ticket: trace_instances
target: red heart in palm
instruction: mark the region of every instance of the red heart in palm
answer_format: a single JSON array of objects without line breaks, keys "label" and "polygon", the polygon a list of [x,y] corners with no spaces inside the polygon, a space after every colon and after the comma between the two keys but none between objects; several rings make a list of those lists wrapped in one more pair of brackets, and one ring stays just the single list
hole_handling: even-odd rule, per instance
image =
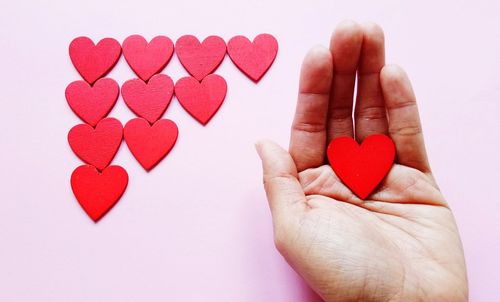
[{"label": "red heart in palm", "polygon": [[327,152],[328,159],[332,168],[345,185],[351,189],[359,198],[364,199],[371,193],[384,178],[391,168],[395,157],[395,147],[394,143],[388,136],[378,134],[367,137],[360,146],[352,137],[340,137],[331,141],[328,147]]}]

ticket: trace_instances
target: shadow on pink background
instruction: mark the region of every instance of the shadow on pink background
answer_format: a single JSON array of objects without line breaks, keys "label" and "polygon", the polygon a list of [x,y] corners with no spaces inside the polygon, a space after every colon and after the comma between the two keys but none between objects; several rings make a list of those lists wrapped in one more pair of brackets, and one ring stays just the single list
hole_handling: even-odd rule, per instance
[{"label": "shadow on pink background", "polygon": [[[314,301],[318,300],[275,250],[272,237],[272,226],[261,182],[261,167],[252,145],[259,137],[271,138],[286,146],[294,106],[300,63],[308,48],[316,44],[327,45],[330,34],[336,24],[346,18],[380,23],[386,31],[387,60],[404,66],[412,78],[419,102],[431,162],[437,179],[455,213],[464,244],[469,272],[471,301],[500,301],[500,201],[497,190],[500,177],[500,118],[500,4],[496,1],[377,1],[155,1],[92,1],[73,3],[66,1],[12,1],[3,3],[0,12],[1,111],[0,230],[0,301]],[[96,40],[109,36],[121,41],[131,34],[142,34],[148,39],[163,33],[174,40],[184,34],[193,34],[201,38],[215,33],[227,40],[238,33],[253,38],[264,31],[277,36],[280,48],[275,64],[257,85],[243,76],[227,58],[216,72],[228,81],[228,94],[222,108],[206,127],[202,127],[185,112],[174,99],[164,117],[172,119],[179,125],[179,139],[173,151],[150,173],[144,172],[123,143],[113,163],[121,165],[129,172],[130,182],[124,197],[100,223],[94,224],[83,212],[73,197],[69,184],[70,173],[81,163],[71,152],[66,140],[68,129],[80,122],[65,103],[64,91],[67,84],[79,78],[66,53],[69,43],[75,36],[86,35]],[[121,83],[135,76],[122,57],[109,76]],[[124,122],[135,117],[120,98],[110,115]],[[175,56],[163,72],[176,80],[187,74]]]}]

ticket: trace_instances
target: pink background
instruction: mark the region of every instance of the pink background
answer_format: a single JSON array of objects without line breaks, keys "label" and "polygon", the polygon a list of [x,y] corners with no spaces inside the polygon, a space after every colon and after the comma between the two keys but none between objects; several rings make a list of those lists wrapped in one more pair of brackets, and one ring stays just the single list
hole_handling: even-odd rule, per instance
[{"label": "pink background", "polygon": [[[498,196],[500,159],[499,131],[500,127],[500,2],[496,1],[273,1],[127,1],[83,1],[79,4],[61,1],[3,1],[0,16],[1,145],[0,152],[0,301],[315,301],[314,295],[274,249],[270,217],[261,183],[260,163],[253,149],[253,142],[265,136],[286,145],[293,112],[300,62],[307,49],[316,44],[326,45],[331,31],[338,22],[346,18],[379,22],[386,32],[388,62],[397,62],[406,68],[412,78],[419,101],[428,149],[435,174],[457,218],[466,252],[472,301],[500,301],[500,200]],[[144,172],[123,143],[113,163],[125,167],[131,179],[125,195],[113,210],[98,224],[94,224],[84,213],[73,197],[69,184],[70,173],[81,163],[68,147],[66,136],[69,129],[80,121],[67,106],[64,96],[65,85],[80,78],[71,64],[67,52],[69,42],[76,36],[87,35],[95,39],[111,36],[121,41],[129,35],[139,33],[149,39],[161,33],[175,39],[184,34],[193,34],[201,38],[214,33],[227,40],[238,33],[252,37],[261,32],[273,33],[279,41],[280,49],[276,63],[257,86],[245,78],[227,58],[217,72],[226,78],[229,89],[225,103],[209,125],[203,128],[173,100],[164,117],[177,121],[181,136],[171,154],[150,173]],[[109,76],[121,83],[135,76],[122,57]],[[120,98],[110,115],[125,122],[134,116]],[[175,56],[164,71],[175,80],[187,74]]]}]

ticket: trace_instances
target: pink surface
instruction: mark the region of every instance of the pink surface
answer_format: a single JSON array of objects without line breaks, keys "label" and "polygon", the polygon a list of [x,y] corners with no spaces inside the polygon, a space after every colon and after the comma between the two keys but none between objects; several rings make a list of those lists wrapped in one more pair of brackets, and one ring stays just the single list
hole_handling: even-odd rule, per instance
[{"label": "pink surface", "polygon": [[[388,62],[398,62],[409,71],[419,99],[429,153],[435,174],[457,217],[466,252],[472,301],[500,301],[500,199],[497,192],[500,175],[500,118],[500,1],[329,1],[273,1],[159,1],[147,4],[143,1],[105,1],[89,0],[76,4],[65,1],[10,1],[2,3],[0,14],[1,117],[0,182],[0,301],[314,301],[313,295],[274,249],[270,217],[261,183],[260,164],[253,148],[253,141],[266,136],[286,146],[294,105],[300,62],[307,49],[314,44],[327,44],[331,30],[341,19],[370,20],[380,23],[386,29]],[[71,151],[66,140],[68,129],[80,122],[65,103],[64,92],[67,84],[80,78],[68,59],[68,45],[75,36],[84,35],[97,39],[109,36],[122,41],[129,35],[139,33],[148,38],[163,34],[174,40],[185,34],[193,34],[201,38],[215,33],[227,40],[238,33],[253,37],[260,32],[270,32],[278,38],[280,48],[276,62],[258,85],[253,84],[226,58],[217,72],[229,82],[226,102],[208,126],[202,127],[174,100],[164,116],[177,122],[180,133],[178,143],[165,160],[150,173],[145,173],[123,143],[113,163],[126,168],[130,176],[129,187],[119,204],[97,225],[88,218],[73,197],[69,184],[70,173],[81,163]],[[135,76],[122,57],[110,75],[120,84]],[[120,98],[110,115],[125,122],[134,116]],[[175,80],[187,74],[175,56],[164,71]]]}]

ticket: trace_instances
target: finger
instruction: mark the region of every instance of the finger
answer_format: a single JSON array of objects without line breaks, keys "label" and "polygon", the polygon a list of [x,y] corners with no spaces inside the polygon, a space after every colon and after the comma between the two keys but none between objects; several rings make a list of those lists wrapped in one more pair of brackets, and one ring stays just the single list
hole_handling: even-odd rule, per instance
[{"label": "finger", "polygon": [[356,138],[358,142],[362,142],[368,135],[375,134],[387,134],[388,126],[383,96],[380,85],[380,71],[385,63],[384,34],[381,28],[375,24],[369,23],[363,25],[363,40],[358,71],[358,82],[355,113],[355,126]]},{"label": "finger", "polygon": [[387,110],[389,121],[389,133],[395,143],[396,147],[397,161],[401,164],[417,169],[425,173],[430,172],[419,115],[415,96],[409,80],[403,69],[394,65],[388,65],[383,68],[380,75],[381,85]]},{"label": "finger", "polygon": [[261,141],[256,143],[256,149],[262,161],[264,184],[270,208],[274,219],[276,219],[290,212],[290,210],[297,209],[305,206],[305,195],[299,182],[296,167],[289,153],[275,143],[268,141]]},{"label": "finger", "polygon": [[299,92],[295,115],[292,126],[290,144],[290,153],[297,166],[299,171],[318,166],[324,163],[326,145],[326,123],[333,68],[331,55],[327,48],[320,47],[314,47],[306,56],[302,65],[299,88]]},{"label": "finger", "polygon": [[332,54],[334,69],[334,73],[332,85],[332,90],[330,98],[327,137],[327,142],[339,136],[348,136],[352,137],[354,133],[353,128],[352,111],[356,72],[360,54],[363,36],[362,29],[360,25],[352,21],[345,21],[338,25],[331,38],[330,47]]}]

